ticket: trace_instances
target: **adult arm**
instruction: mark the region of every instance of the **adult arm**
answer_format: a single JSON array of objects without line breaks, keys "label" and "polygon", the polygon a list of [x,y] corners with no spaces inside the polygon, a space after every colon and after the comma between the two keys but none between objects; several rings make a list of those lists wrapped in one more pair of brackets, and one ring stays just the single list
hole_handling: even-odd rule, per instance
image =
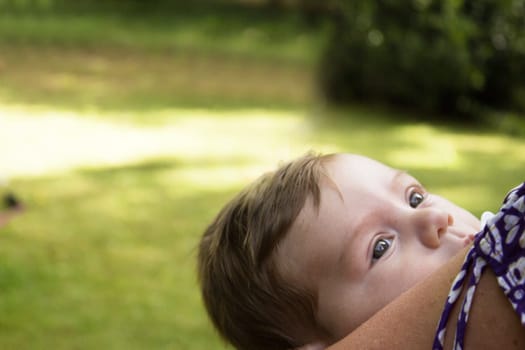
[{"label": "adult arm", "polygon": [[[465,249],[432,275],[403,294],[380,311],[345,338],[328,348],[330,350],[355,349],[394,349],[412,350],[431,349],[438,321],[451,285],[464,259],[467,249]],[[483,274],[475,294],[466,333],[465,342],[466,349],[525,349],[525,330],[522,326],[518,317],[498,285],[495,276],[488,267]],[[445,349],[451,349],[454,338],[457,317],[461,303],[457,302],[448,323],[445,345]],[[462,295],[459,300],[464,300]]]}]

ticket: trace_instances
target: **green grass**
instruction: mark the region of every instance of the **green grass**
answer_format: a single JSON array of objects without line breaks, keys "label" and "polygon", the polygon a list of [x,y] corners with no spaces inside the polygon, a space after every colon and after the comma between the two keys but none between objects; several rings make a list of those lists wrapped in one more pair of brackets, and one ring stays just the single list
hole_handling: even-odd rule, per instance
[{"label": "green grass", "polygon": [[197,232],[202,229],[202,220],[195,220],[195,216],[207,217],[206,206],[218,200],[213,194],[187,192],[181,193],[174,188],[157,179],[174,166],[168,162],[163,167],[151,169],[149,164],[129,168],[90,170],[66,176],[43,178],[36,180],[15,182],[27,206],[27,212],[2,232],[1,264],[0,273],[3,288],[0,344],[2,348],[47,349],[51,348],[78,349],[106,348],[117,349],[171,348],[176,349],[203,349],[214,347],[215,340],[211,336],[196,291],[193,262]]},{"label": "green grass", "polygon": [[240,56],[260,60],[286,61],[301,65],[314,63],[317,59],[317,54],[324,41],[328,29],[326,25],[312,27],[307,24],[294,12],[274,13],[257,7],[247,8],[236,6],[225,7],[207,5],[196,8],[190,4],[157,13],[131,13],[115,11],[88,11],[82,10],[62,12],[23,11],[19,12],[2,11],[0,15],[0,41],[10,45],[59,45],[63,47],[115,47],[156,51],[169,51],[173,52],[186,51]]},{"label": "green grass", "polygon": [[[119,20],[92,15],[87,19],[58,19],[46,23],[36,32],[34,19],[18,22],[3,16],[0,20],[0,174],[11,174],[10,187],[21,197],[27,210],[0,230],[0,349],[226,349],[208,322],[200,300],[195,273],[195,253],[200,234],[225,201],[256,176],[281,162],[310,150],[361,153],[412,172],[432,191],[446,196],[476,213],[497,209],[506,190],[524,180],[525,139],[499,134],[484,127],[447,126],[415,121],[415,116],[377,108],[354,106],[338,110],[326,107],[315,97],[311,59],[316,53],[307,45],[290,54],[283,43],[235,50],[236,31],[226,28],[219,39],[208,37],[207,32],[190,19],[185,29],[198,39],[189,41],[193,49],[170,45],[164,24],[154,27],[137,25],[127,33]],[[254,25],[269,31],[292,31],[287,40],[293,43],[294,30],[251,18]],[[139,41],[126,42],[136,33]],[[239,25],[250,21],[238,19]]]},{"label": "green grass", "polygon": [[87,48],[82,46],[70,48],[55,46],[0,46],[0,69],[1,73],[0,98],[5,104],[44,105],[68,109],[109,111],[113,110],[138,112],[178,107],[234,109],[258,106],[266,108],[296,108],[307,103],[313,94],[311,67],[288,62],[277,62],[217,54],[197,54],[193,52],[155,52],[126,48]]},{"label": "green grass", "polygon": [[325,23],[311,27],[294,11],[274,12],[264,8],[205,2],[164,4],[158,11],[143,12],[115,3],[101,9],[90,7],[89,2],[69,3],[64,10],[54,11],[43,6],[29,5],[10,8],[0,1],[0,97],[4,102],[17,103],[46,104],[78,109],[103,108],[142,110],[172,107],[241,108],[255,105],[280,108],[297,107],[310,99],[311,92],[304,89],[311,86],[312,72],[327,36],[328,27]]}]

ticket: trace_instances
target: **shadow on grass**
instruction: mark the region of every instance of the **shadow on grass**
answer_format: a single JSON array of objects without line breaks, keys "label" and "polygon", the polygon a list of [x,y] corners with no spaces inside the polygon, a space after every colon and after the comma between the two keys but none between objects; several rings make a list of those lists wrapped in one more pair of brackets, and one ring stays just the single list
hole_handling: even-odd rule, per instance
[{"label": "shadow on grass", "polygon": [[295,108],[308,104],[313,95],[313,78],[310,68],[290,63],[281,63],[277,65],[270,61],[255,61],[232,55],[220,55],[201,54],[184,51],[150,52],[113,48],[100,48],[93,49],[79,48],[15,46],[1,46],[0,51],[0,69],[3,81],[0,90],[0,101],[11,104],[40,105],[76,110],[99,110],[104,111],[141,112],[177,107],[232,109],[251,107],[268,108]]}]

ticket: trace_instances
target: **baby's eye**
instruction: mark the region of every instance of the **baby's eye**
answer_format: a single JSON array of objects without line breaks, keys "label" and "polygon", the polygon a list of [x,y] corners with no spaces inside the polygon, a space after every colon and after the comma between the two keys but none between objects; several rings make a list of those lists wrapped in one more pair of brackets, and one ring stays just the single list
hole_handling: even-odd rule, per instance
[{"label": "baby's eye", "polygon": [[418,190],[414,190],[414,191],[410,193],[409,200],[409,204],[412,208],[416,208],[417,207],[422,203],[425,198],[424,194],[422,193]]},{"label": "baby's eye", "polygon": [[392,243],[392,239],[381,238],[376,241],[373,248],[373,260],[377,260],[381,258],[386,252],[390,247]]}]

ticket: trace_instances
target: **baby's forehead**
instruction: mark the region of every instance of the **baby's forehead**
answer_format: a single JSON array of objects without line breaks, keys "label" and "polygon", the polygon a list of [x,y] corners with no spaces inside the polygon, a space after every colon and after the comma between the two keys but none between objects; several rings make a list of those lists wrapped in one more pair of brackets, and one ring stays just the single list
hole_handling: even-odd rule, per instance
[{"label": "baby's forehead", "polygon": [[353,154],[348,154],[339,154],[326,161],[325,166],[331,174],[343,173],[346,172],[354,174],[367,175],[375,174],[383,172],[387,174],[397,170],[386,164],[374,159],[365,156]]},{"label": "baby's forehead", "polygon": [[356,189],[387,185],[391,183],[399,173],[407,173],[391,167],[385,164],[370,158],[358,155],[350,154],[340,154],[330,160],[324,164],[326,172],[320,179],[319,188],[323,191],[330,191],[335,189],[340,192],[347,188],[351,188]]}]

